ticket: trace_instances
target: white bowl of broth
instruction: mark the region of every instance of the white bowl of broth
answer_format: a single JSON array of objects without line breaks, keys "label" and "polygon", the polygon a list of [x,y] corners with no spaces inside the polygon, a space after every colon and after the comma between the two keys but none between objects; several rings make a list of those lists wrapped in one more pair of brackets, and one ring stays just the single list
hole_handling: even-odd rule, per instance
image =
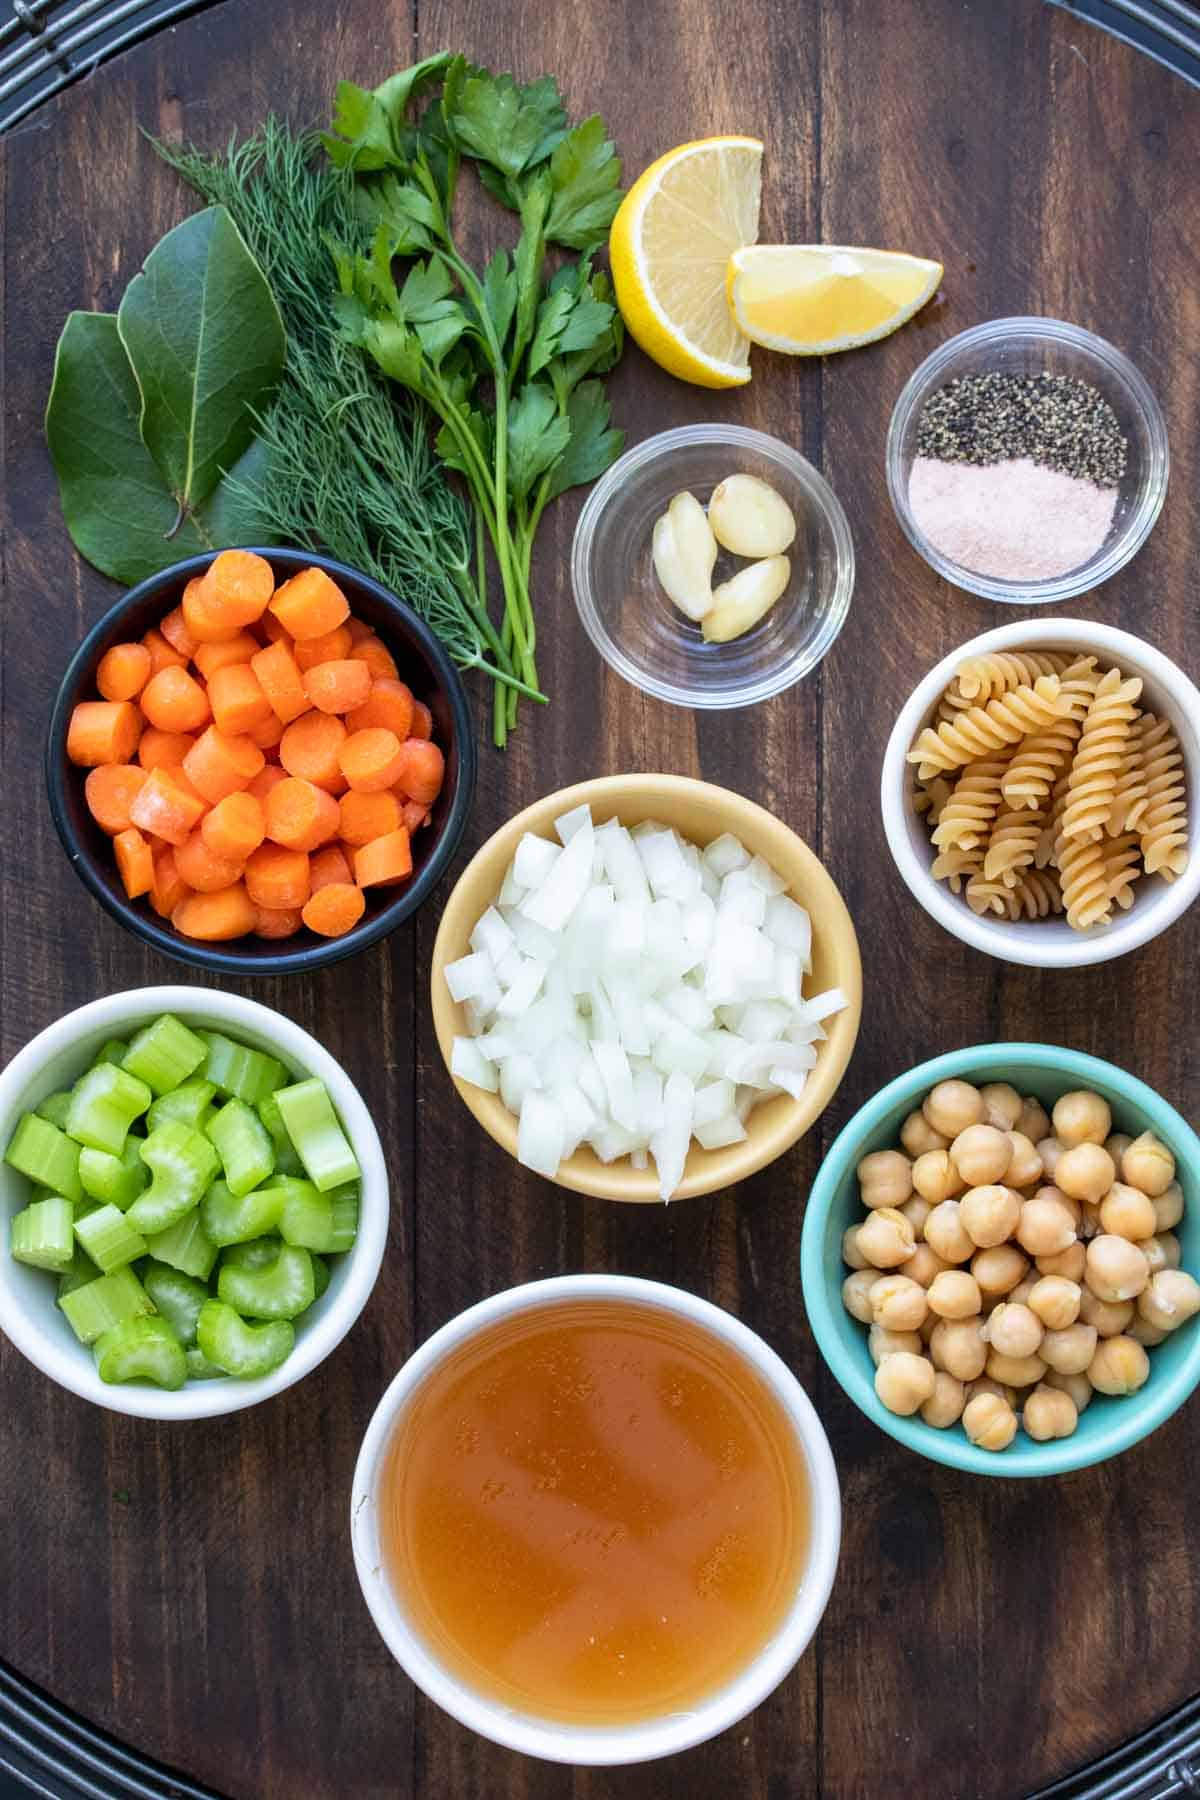
[{"label": "white bowl of broth", "polygon": [[716,1306],[674,1287],[624,1276],[581,1275],[536,1282],[493,1296],[446,1324],[411,1357],[385,1392],[366,1432],[354,1477],[351,1523],[357,1574],[375,1623],[392,1653],[417,1685],[452,1716],[491,1740],[530,1755],[569,1764],[617,1765],[665,1756],[702,1742],[744,1717],[787,1676],[817,1629],[832,1587],[840,1539],[840,1490],[826,1435],[804,1390],[778,1356],[746,1326]]}]

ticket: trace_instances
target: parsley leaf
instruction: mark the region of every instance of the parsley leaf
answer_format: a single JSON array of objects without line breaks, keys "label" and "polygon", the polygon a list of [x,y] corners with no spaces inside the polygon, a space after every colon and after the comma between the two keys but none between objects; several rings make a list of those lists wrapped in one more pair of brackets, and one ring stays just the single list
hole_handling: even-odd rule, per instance
[{"label": "parsley leaf", "polygon": [[444,91],[443,107],[450,132],[461,147],[511,177],[544,160],[567,134],[566,116],[555,81],[549,76],[520,87],[510,74],[490,75],[481,71],[463,78],[451,87],[449,109]]},{"label": "parsley leaf", "polygon": [[611,411],[601,383],[597,379],[582,382],[571,396],[567,416],[571,438],[550,474],[548,499],[553,499],[572,486],[588,484],[603,473],[620,454],[624,444],[624,432],[610,427]]},{"label": "parsley leaf", "polygon": [[536,480],[556,462],[567,447],[571,434],[570,420],[557,414],[554,394],[543,384],[531,381],[521,391],[510,409],[508,421],[508,486],[512,498],[519,502],[528,495]]},{"label": "parsley leaf", "polygon": [[620,202],[621,165],[599,115],[594,115],[567,134],[554,150],[549,163],[553,197],[546,226],[546,238],[581,251],[592,250],[604,242]]}]

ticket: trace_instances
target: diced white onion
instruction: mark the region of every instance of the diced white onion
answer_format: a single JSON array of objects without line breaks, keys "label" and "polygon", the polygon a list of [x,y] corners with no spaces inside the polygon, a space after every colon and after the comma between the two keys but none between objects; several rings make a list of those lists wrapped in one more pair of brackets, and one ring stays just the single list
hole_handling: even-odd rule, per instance
[{"label": "diced white onion", "polygon": [[565,1134],[563,1113],[550,1097],[532,1089],[526,1095],[520,1110],[518,1134],[518,1159],[521,1164],[544,1176],[553,1178],[563,1157]]},{"label": "diced white onion", "polygon": [[554,827],[561,843],[565,846],[578,831],[585,827],[591,827],[592,821],[590,806],[585,803],[556,818]]},{"label": "diced white onion", "polygon": [[458,1078],[490,1092],[496,1092],[499,1087],[499,1074],[493,1062],[488,1060],[479,1047],[478,1041],[472,1037],[457,1036],[453,1039],[451,1062],[451,1073]]}]

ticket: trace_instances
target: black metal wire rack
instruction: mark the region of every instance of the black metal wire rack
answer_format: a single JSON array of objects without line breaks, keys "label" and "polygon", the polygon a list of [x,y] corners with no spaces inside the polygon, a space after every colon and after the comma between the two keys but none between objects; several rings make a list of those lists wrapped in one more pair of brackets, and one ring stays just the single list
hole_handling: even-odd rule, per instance
[{"label": "black metal wire rack", "polygon": [[215,0],[65,0],[7,0],[7,5],[0,3],[0,133],[12,129],[44,102],[112,56],[167,25],[213,4]]}]

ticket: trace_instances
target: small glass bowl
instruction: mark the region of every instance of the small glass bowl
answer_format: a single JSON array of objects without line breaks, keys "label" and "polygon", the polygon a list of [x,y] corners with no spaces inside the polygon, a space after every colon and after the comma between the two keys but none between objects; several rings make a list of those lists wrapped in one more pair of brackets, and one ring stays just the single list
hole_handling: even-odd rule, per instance
[{"label": "small glass bowl", "polygon": [[[1166,426],[1158,402],[1143,376],[1124,354],[1101,338],[1073,324],[1041,317],[1014,317],[985,323],[960,333],[932,353],[913,373],[894,407],[886,447],[886,473],[889,492],[899,523],[913,546],[938,574],[968,592],[993,601],[1024,606],[1064,602],[1092,589],[1118,572],[1141,547],[1159,515],[1167,488],[1169,460]],[[1050,373],[1080,378],[1097,388],[1112,407],[1128,442],[1127,462],[1112,523],[1105,542],[1090,559],[1060,576],[1040,581],[1007,581],[975,572],[946,558],[919,529],[912,515],[908,492],[919,420],[929,396],[957,377],[998,372],[1019,375]]]},{"label": "small glass bowl", "polygon": [[[721,709],[755,704],[784,691],[816,666],[832,645],[845,619],[854,583],[854,549],[843,509],[823,477],[797,452],[771,436],[741,426],[713,423],[673,429],[641,443],[621,457],[593,489],[580,515],[573,542],[572,575],[577,608],[588,637],[609,665],[633,685],[669,703],[697,709]],[[674,495],[687,488],[704,505],[722,478],[743,472],[766,480],[787,501],[797,520],[797,537],[788,552],[793,568],[788,589],[757,627],[727,644],[706,644],[699,628],[670,602],[655,576],[651,548],[653,526]],[[721,550],[713,574],[714,585],[729,578],[745,561]]]}]

